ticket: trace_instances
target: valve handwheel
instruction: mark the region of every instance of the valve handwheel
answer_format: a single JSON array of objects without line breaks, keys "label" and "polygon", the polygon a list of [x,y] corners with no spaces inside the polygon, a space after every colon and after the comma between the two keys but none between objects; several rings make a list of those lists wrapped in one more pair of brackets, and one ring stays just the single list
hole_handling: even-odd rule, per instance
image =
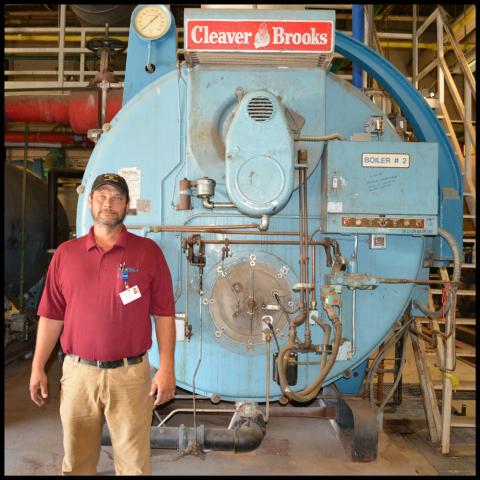
[{"label": "valve handwheel", "polygon": [[100,37],[99,37],[88,40],[86,43],[86,48],[96,53],[102,49],[107,49],[113,53],[121,53],[126,49],[127,45],[126,43],[118,39],[114,38]]}]

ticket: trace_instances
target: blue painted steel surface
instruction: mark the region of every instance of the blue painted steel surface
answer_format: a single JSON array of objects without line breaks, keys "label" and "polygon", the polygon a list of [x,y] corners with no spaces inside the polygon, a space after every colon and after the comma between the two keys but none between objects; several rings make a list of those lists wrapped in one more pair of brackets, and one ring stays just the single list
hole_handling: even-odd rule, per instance
[{"label": "blue painted steel surface", "polygon": [[[336,141],[329,143],[324,152],[322,164],[325,184],[323,190],[323,217],[322,221],[325,231],[343,233],[372,233],[437,235],[438,196],[436,192],[438,180],[438,145],[433,143],[361,142]],[[395,219],[407,219],[408,225],[394,228],[366,225],[360,227],[356,225],[345,226],[341,220],[348,215],[357,218],[378,218],[382,215]],[[419,221],[425,222],[420,227]]]},{"label": "blue painted steel surface", "polygon": [[[266,345],[262,338],[261,316],[265,313],[271,313],[280,347],[288,340],[288,322],[285,313],[262,305],[262,298],[275,305],[271,291],[279,289],[286,303],[290,297],[298,305],[299,295],[292,287],[300,281],[299,246],[267,244],[267,238],[202,233],[202,238],[216,240],[245,238],[258,240],[257,244],[229,245],[230,255],[223,259],[222,244],[206,244],[206,263],[203,278],[203,296],[199,296],[199,270],[188,264],[180,243],[189,234],[176,232],[150,233],[150,225],[189,226],[249,224],[256,220],[256,211],[245,214],[236,209],[205,209],[200,198],[192,195],[192,210],[177,210],[180,178],[196,180],[206,176],[216,181],[217,188],[212,202],[241,202],[227,185],[231,172],[226,166],[226,154],[235,136],[235,109],[238,105],[237,89],[241,88],[246,95],[260,90],[276,98],[277,105],[295,112],[306,120],[301,135],[321,135],[336,132],[349,142],[351,134],[363,132],[366,118],[383,113],[352,85],[320,69],[295,68],[281,69],[271,66],[200,65],[191,68],[183,65],[141,89],[122,109],[111,122],[111,129],[102,135],[92,154],[83,179],[85,190],[79,197],[76,235],[86,234],[92,222],[86,199],[95,176],[106,171],[120,172],[126,168],[138,168],[135,186],[136,210],[126,217],[125,224],[135,233],[153,238],[163,249],[172,273],[177,311],[180,325],[185,317],[192,328],[192,337],[177,341],[175,354],[177,385],[191,391],[197,363],[201,360],[195,380],[196,393],[204,395],[218,394],[222,399],[264,401],[266,388]],[[357,290],[354,309],[351,290],[341,288],[343,336],[347,342],[325,381],[328,385],[341,378],[345,370],[359,367],[388,334],[392,326],[410,303],[413,290],[412,284],[381,284],[374,290]],[[368,233],[357,235],[358,244],[356,271],[376,276],[413,279],[422,276],[426,236],[387,235],[387,248],[378,250],[370,249]],[[327,236],[337,240],[342,254],[348,260],[354,255],[355,235],[319,231],[324,201],[321,195],[323,184],[321,161],[326,142],[297,142],[293,148],[308,149],[308,231],[317,239]],[[295,179],[292,196],[288,194],[289,184],[285,183],[288,198],[283,209],[271,217],[269,232],[297,231],[299,224],[299,194]],[[265,124],[247,145],[244,134],[236,139],[255,152],[272,152],[272,141],[285,142],[284,123],[275,137]],[[299,365],[296,391],[305,388],[318,376],[318,365]],[[322,248],[317,253],[317,293],[331,272]],[[404,145],[387,120],[384,133],[377,143],[391,149],[392,144]],[[312,342],[322,344],[324,330],[312,323]],[[155,337],[149,355],[152,366],[160,365]],[[398,196],[421,195],[406,182]],[[271,400],[281,396],[280,387],[269,379]],[[319,362],[318,355],[311,353],[298,356],[301,361]],[[417,199],[431,207],[434,201],[430,191]],[[267,192],[271,173],[262,173]],[[273,240],[291,240],[298,237],[278,235]],[[236,314],[224,318],[221,312],[230,309]],[[298,337],[303,338],[305,325],[298,328]],[[328,322],[320,304],[318,314]],[[334,149],[335,141],[330,141],[328,150]],[[424,176],[426,164],[418,169]],[[378,192],[371,202],[379,202]],[[272,340],[271,354],[277,350]],[[439,166],[443,176],[447,167]],[[256,163],[251,171],[258,172]]]},{"label": "blue painted steel surface", "polygon": [[[262,90],[268,84],[268,91],[282,99],[282,106],[300,114],[305,120],[302,135],[325,135],[326,110],[325,103],[327,98],[324,94],[326,74],[323,70],[303,68],[279,70],[275,67],[261,66],[255,69],[242,69],[228,65],[220,68],[208,65],[199,65],[192,69],[183,68],[179,71],[182,84],[186,85],[186,129],[188,133],[186,140],[186,160],[189,178],[198,178],[204,176],[209,176],[217,180],[217,191],[219,195],[218,201],[229,201],[225,191],[225,139],[234,111],[238,104],[236,93],[238,88],[248,92]],[[303,142],[295,142],[299,148],[308,148],[310,161],[309,173],[318,165],[323,149],[324,142],[307,143]],[[249,148],[260,149],[268,139],[262,135],[255,138],[255,144]]]},{"label": "blue painted steel surface", "polygon": [[[226,188],[228,196],[242,213],[255,217],[274,214],[282,210],[292,193],[294,184],[294,144],[282,106],[273,94],[264,90],[258,90],[249,93],[243,98],[235,111],[225,139],[226,155],[225,163],[226,169]],[[265,182],[266,177],[269,181]]]},{"label": "blue painted steel surface", "polygon": [[[439,195],[443,188],[452,188],[456,193],[454,198],[450,198],[448,207],[442,198],[440,205],[440,226],[451,233],[460,247],[462,246],[463,228],[463,204],[463,177],[451,145],[434,113],[421,95],[401,73],[388,61],[366,46],[342,33],[337,31],[335,48],[337,52],[359,64],[374,78],[378,81],[397,103],[411,125],[419,141],[439,143],[439,184],[438,189]],[[453,255],[447,242],[440,237],[435,240],[434,257],[439,260],[453,259]],[[449,214],[444,214],[444,209],[448,208]]]},{"label": "blue painted steel surface", "polygon": [[[132,13],[129,32],[128,51],[126,66],[124,86],[123,106],[143,88],[162,76],[176,68],[177,48],[177,36],[175,22],[172,15],[172,19],[169,31],[161,38],[157,40],[148,41],[140,37],[136,32],[133,23],[135,16],[144,5],[138,5]],[[145,68],[148,62],[156,67],[153,73],[149,73]]]},{"label": "blue painted steel surface", "polygon": [[340,393],[351,395],[358,394],[364,377],[368,362],[368,359],[348,374],[352,375],[348,378],[341,378],[335,382],[336,387]]}]

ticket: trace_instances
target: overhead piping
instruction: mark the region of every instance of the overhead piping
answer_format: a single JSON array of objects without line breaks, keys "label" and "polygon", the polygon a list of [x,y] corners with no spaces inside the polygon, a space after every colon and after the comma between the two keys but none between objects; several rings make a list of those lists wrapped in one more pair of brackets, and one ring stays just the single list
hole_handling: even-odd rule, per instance
[{"label": "overhead piping", "polygon": [[[73,91],[70,95],[10,96],[5,98],[5,122],[37,122],[60,123],[70,125],[75,134],[86,134],[88,130],[99,127],[99,89],[90,89],[83,91]],[[107,93],[106,112],[106,121],[110,122],[122,107],[123,89],[112,89]]]},{"label": "overhead piping", "polygon": [[[352,4],[352,38],[364,44],[365,25],[364,27],[364,4]],[[363,71],[358,63],[354,62],[353,64],[352,77],[352,84],[359,89],[363,88]]]}]

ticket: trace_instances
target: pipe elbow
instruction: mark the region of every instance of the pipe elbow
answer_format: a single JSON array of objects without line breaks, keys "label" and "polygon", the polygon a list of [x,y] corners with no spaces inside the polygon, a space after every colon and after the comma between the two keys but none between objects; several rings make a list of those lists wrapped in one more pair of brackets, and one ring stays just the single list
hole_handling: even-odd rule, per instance
[{"label": "pipe elbow", "polygon": [[252,451],[259,447],[266,433],[266,424],[261,416],[257,416],[251,419],[242,419],[242,425],[234,429],[235,434],[234,437],[234,452],[247,452]]},{"label": "pipe elbow", "polygon": [[221,208],[235,208],[235,204],[234,204],[230,202],[212,202],[209,197],[204,196],[203,198],[202,196],[202,203],[204,207],[208,209]]},{"label": "pipe elbow", "polygon": [[262,223],[258,224],[258,228],[260,231],[264,231],[268,230],[270,218],[268,215],[262,215],[261,222]]},{"label": "pipe elbow", "polygon": [[303,309],[299,312],[301,313],[291,321],[292,326],[297,327],[303,324],[305,321],[307,317],[307,311],[302,308]]},{"label": "pipe elbow", "polygon": [[213,209],[215,206],[212,202],[211,203],[208,197],[203,197],[202,201],[203,207],[209,209]]}]

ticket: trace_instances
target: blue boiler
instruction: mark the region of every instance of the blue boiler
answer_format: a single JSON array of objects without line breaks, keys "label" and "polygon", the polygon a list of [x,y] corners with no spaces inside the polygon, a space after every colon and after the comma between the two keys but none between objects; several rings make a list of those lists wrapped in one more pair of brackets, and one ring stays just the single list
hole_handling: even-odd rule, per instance
[{"label": "blue boiler", "polygon": [[[177,337],[175,359],[177,385],[187,391],[224,400],[260,402],[288,398],[305,402],[322,388],[335,382],[347,391],[359,390],[351,371],[362,372],[372,351],[386,338],[407,308],[418,314],[417,303],[426,304],[426,285],[404,281],[428,279],[428,266],[447,264],[453,257],[452,240],[461,246],[463,181],[451,147],[427,104],[396,69],[363,45],[336,31],[334,11],[185,9],[183,58],[177,62],[176,25],[167,8],[156,33],[140,17],[146,5],[134,9],[130,31],[123,108],[104,129],[87,165],[78,202],[77,236],[86,234],[93,221],[86,201],[93,181],[100,173],[115,172],[125,176],[131,191],[130,211],[124,222],[132,233],[153,239],[162,249],[170,267],[175,292]],[[418,141],[407,141],[391,120],[361,91],[329,71],[336,51],[362,66],[397,100]],[[158,368],[159,356],[155,338],[148,358]]]}]

